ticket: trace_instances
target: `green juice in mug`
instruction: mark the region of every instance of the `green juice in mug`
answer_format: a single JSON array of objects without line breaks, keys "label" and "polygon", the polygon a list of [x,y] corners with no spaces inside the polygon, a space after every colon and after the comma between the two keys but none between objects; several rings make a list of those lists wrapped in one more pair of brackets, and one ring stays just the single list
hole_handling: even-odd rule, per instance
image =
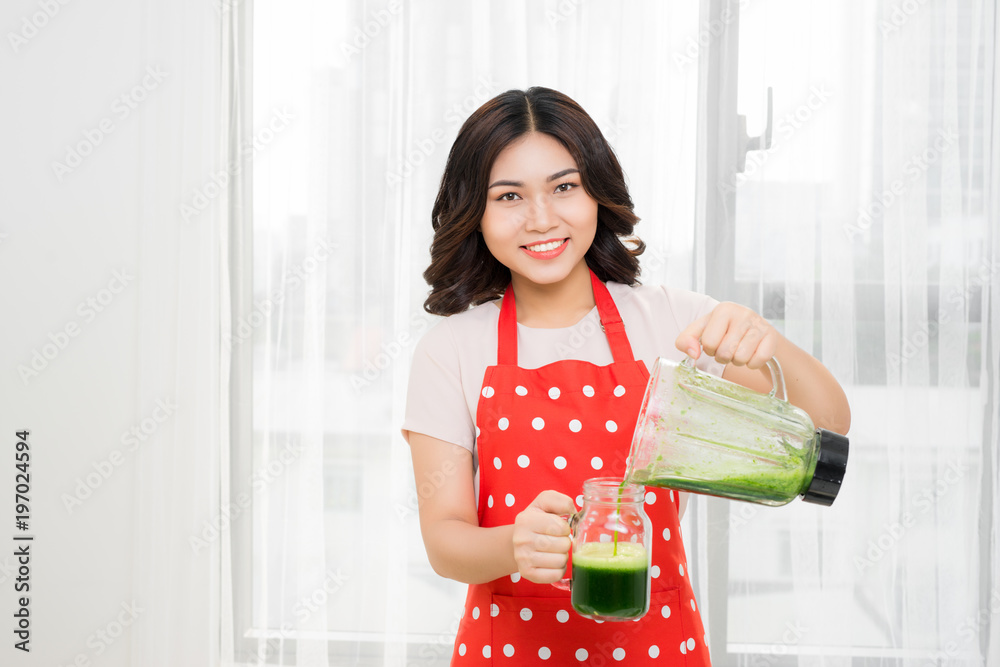
[{"label": "green juice in mug", "polygon": [[573,555],[573,573],[571,603],[578,613],[589,616],[612,617],[625,620],[640,617],[648,610],[650,581],[648,553],[642,545],[629,542],[590,542],[582,545]]}]

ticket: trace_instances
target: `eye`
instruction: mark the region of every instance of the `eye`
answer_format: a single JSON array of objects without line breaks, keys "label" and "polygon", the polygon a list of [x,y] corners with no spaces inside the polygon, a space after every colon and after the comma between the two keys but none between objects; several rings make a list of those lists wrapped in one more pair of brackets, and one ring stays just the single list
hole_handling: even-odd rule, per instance
[{"label": "eye", "polygon": [[559,184],[556,188],[556,192],[567,192],[574,188],[578,187],[577,183],[568,182]]},{"label": "eye", "polygon": [[498,201],[513,201],[517,198],[520,198],[517,194],[512,192],[505,193],[496,199]]}]

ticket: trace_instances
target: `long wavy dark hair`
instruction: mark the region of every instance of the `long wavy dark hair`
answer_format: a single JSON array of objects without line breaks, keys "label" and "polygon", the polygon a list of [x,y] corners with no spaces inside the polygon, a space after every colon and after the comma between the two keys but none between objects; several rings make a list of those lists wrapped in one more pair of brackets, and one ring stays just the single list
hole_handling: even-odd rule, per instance
[{"label": "long wavy dark hair", "polygon": [[638,221],[619,161],[594,121],[575,101],[560,92],[542,87],[532,87],[525,91],[510,90],[495,97],[476,110],[463,124],[451,149],[432,212],[432,222],[435,232],[431,247],[431,263],[422,276],[432,288],[423,308],[432,314],[450,315],[501,296],[511,279],[510,270],[493,257],[478,231],[487,201],[488,179],[495,161],[503,149],[527,133],[540,132],[552,136],[566,148],[577,164],[582,186],[598,204],[598,218],[595,238],[585,257],[587,264],[603,282],[611,280],[629,285],[638,283],[639,257],[646,245],[631,234]]}]

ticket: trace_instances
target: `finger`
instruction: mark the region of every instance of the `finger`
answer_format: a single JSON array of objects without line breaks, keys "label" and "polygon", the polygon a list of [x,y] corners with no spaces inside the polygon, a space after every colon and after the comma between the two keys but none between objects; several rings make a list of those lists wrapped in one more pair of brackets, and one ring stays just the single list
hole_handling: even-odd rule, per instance
[{"label": "finger", "polygon": [[[730,327],[731,317],[726,308],[721,304],[712,311],[712,316],[706,324],[701,340],[702,346],[706,353],[716,358],[720,363],[728,363],[727,350],[721,349]],[[718,355],[723,352],[723,358]]]},{"label": "finger", "polygon": [[701,339],[704,329],[710,315],[709,314],[695,320],[688,325],[678,336],[675,341],[676,348],[696,360],[700,356],[702,344]]},{"label": "finger", "polygon": [[744,339],[751,329],[751,322],[744,320],[730,320],[721,341],[718,344],[714,355],[717,361],[721,363],[735,363],[736,356]]},{"label": "finger", "polygon": [[565,556],[569,552],[571,545],[571,539],[567,536],[537,535],[532,545],[535,552],[549,554],[559,554]]},{"label": "finger", "polygon": [[576,506],[574,500],[568,496],[553,490],[548,490],[540,492],[530,505],[550,514],[561,516],[570,515],[576,512]]},{"label": "finger", "polygon": [[764,337],[764,332],[759,329],[752,327],[748,327],[733,354],[732,353],[731,363],[738,366],[748,365]]},{"label": "finger", "polygon": [[748,368],[755,369],[763,368],[769,360],[773,358],[777,347],[777,338],[772,335],[766,335],[758,344],[751,359],[746,364]]},{"label": "finger", "polygon": [[560,581],[565,575],[565,568],[552,569],[548,568],[538,568],[531,567],[518,569],[523,578],[534,583],[541,584],[551,584]]}]

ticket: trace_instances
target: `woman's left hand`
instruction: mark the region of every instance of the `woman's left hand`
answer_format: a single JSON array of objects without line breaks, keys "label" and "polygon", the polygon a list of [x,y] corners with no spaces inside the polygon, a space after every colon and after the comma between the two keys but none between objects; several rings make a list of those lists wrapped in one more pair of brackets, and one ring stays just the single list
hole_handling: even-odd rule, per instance
[{"label": "woman's left hand", "polygon": [[775,354],[779,338],[777,330],[765,319],[749,308],[732,302],[722,302],[706,315],[692,322],[680,333],[675,342],[676,348],[697,360],[702,349],[721,363],[757,369],[762,368]]}]

